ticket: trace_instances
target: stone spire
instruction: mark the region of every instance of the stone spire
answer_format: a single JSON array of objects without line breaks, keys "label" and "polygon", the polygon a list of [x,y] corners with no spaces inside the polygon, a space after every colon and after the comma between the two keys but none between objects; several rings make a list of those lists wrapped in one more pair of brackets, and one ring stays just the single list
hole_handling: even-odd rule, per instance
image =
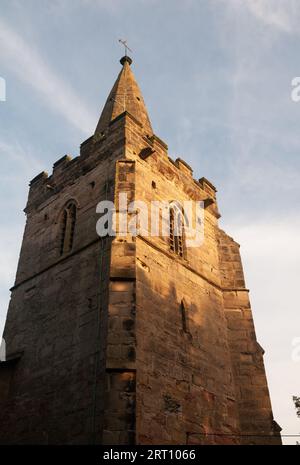
[{"label": "stone spire", "polygon": [[147,110],[140,90],[130,66],[132,62],[131,58],[125,55],[120,61],[123,67],[109,95],[102,112],[95,132],[95,135],[103,133],[107,130],[109,123],[119,115],[126,111],[136,118],[142,125],[145,133],[152,136],[153,132]]}]

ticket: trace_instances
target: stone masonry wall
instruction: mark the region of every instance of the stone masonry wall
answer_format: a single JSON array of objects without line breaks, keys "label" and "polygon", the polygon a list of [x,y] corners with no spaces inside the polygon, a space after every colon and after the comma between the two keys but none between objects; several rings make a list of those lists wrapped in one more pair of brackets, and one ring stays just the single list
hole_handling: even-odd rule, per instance
[{"label": "stone masonry wall", "polygon": [[[149,207],[152,200],[205,200],[210,198],[209,206],[205,211],[205,242],[201,248],[187,250],[186,258],[180,258],[170,252],[168,238],[138,236],[136,243],[136,430],[136,443],[141,444],[197,444],[238,443],[239,424],[236,399],[232,378],[231,362],[227,338],[227,330],[223,304],[217,242],[217,221],[218,215],[214,191],[208,185],[194,182],[190,168],[178,160],[175,164],[168,158],[165,145],[159,140],[148,141],[141,137],[138,126],[128,119],[126,129],[126,156],[135,161],[135,198],[146,202]],[[144,158],[145,150],[150,144],[152,148],[151,155]],[[183,326],[182,301],[185,307],[186,320]],[[234,437],[218,436],[223,433],[234,433]]]},{"label": "stone masonry wall", "polygon": [[[136,403],[136,301],[135,274],[136,248],[134,238],[128,234],[120,236],[118,233],[112,244],[110,271],[110,285],[108,315],[108,328],[106,358],[106,386],[103,440],[103,444],[130,444],[135,443]],[[135,162],[127,159],[119,159],[116,165],[115,188],[115,203],[118,213],[122,210],[118,200],[119,193],[127,193],[127,204],[134,200],[135,188]]]},{"label": "stone masonry wall", "polygon": [[219,239],[220,266],[224,291],[224,306],[228,329],[228,333],[236,391],[236,396],[239,406],[239,417],[243,444],[281,444],[280,427],[274,422],[263,360],[264,351],[258,343],[256,338],[248,291],[245,287],[244,277],[238,244],[224,232],[219,230]]},{"label": "stone masonry wall", "polygon": [[[11,376],[7,376],[7,369],[0,367],[0,378],[5,385],[1,399],[0,443],[66,444],[95,443],[102,441],[104,403],[108,292],[111,245],[110,240],[100,240],[96,233],[96,204],[105,198],[113,200],[114,190],[115,161],[124,155],[124,124],[117,120],[108,136],[101,141],[89,140],[82,146],[81,155],[73,160],[66,156],[55,164],[52,176],[42,174],[32,180],[26,209],[27,219],[15,285],[13,289],[4,332],[8,356],[21,352],[22,356],[12,370]],[[64,206],[71,199],[78,205],[73,248],[69,254],[60,257],[60,244],[61,230],[60,217]]]},{"label": "stone masonry wall", "polygon": [[[250,305],[237,244],[219,229],[216,190],[205,178],[195,181],[190,167],[180,158],[174,161],[169,158],[166,145],[156,135],[146,136],[140,123],[131,115],[125,112],[110,123],[109,130],[85,141],[77,158],[64,157],[56,163],[51,177],[42,173],[32,181],[26,208],[27,220],[15,285],[13,289],[4,333],[9,361],[0,367],[0,443],[69,444],[103,443],[108,444],[230,444],[267,442],[251,433],[267,435],[269,442],[280,443],[278,428],[273,420],[261,349],[256,340]],[[96,233],[96,205],[101,199],[114,200],[119,211],[118,196],[119,192],[128,193],[128,202],[141,199],[149,206],[152,200],[202,200],[204,204],[204,243],[199,248],[188,248],[182,258],[170,251],[169,237],[148,237],[117,233],[116,238],[99,239]],[[61,212],[70,199],[78,205],[73,249],[68,255],[60,256]],[[127,218],[134,219],[134,211]]]}]

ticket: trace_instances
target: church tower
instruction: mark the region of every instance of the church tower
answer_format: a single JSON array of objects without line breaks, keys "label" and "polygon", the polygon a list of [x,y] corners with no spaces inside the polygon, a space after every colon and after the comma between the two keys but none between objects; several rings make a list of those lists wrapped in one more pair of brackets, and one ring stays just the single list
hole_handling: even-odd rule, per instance
[{"label": "church tower", "polygon": [[[131,69],[132,60],[126,56],[121,59],[122,68],[106,102],[93,136],[81,144],[79,156],[73,159],[67,155],[57,161],[50,176],[44,172],[32,179],[25,211],[27,218],[16,278],[13,288],[4,333],[6,344],[6,360],[0,363],[0,443],[16,444],[281,444],[280,429],[273,418],[263,359],[263,350],[256,339],[248,293],[245,283],[238,244],[218,227],[219,216],[215,188],[206,178],[194,179],[191,167],[180,158],[169,158],[167,145],[153,131],[144,100]],[[116,234],[99,237],[95,228],[100,216],[97,206],[102,201],[113,202],[117,213],[123,213],[119,194],[126,195],[126,202],[141,201],[149,207],[154,202],[203,202],[204,242],[197,247],[188,247],[184,234],[174,235],[174,211],[170,209],[171,228],[168,236],[122,233],[116,226]],[[133,218],[136,212],[126,210],[127,219]]]}]

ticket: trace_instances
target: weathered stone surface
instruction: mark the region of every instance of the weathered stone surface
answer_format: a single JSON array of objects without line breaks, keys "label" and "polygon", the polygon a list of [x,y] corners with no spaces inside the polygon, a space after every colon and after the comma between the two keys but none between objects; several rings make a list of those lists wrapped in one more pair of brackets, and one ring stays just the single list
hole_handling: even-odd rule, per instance
[{"label": "weathered stone surface", "polygon": [[[4,333],[8,355],[23,353],[15,364],[0,364],[0,443],[73,444],[103,443],[108,444],[201,444],[280,443],[280,436],[274,424],[263,362],[263,352],[256,340],[249,298],[245,285],[238,244],[218,228],[218,212],[215,187],[205,178],[195,181],[190,167],[179,158],[174,163],[168,156],[166,144],[153,134],[146,110],[127,61],[110,96],[120,96],[129,85],[128,107],[123,114],[119,104],[108,100],[95,134],[82,144],[80,156],[74,159],[66,156],[55,163],[52,175],[42,174],[32,181],[26,208],[27,220],[15,284],[13,289]],[[116,234],[114,238],[101,239],[96,235],[97,205],[101,200],[114,200],[118,210],[118,193],[126,193],[128,201],[143,200],[149,207],[151,201],[205,200],[205,241],[199,248],[187,248],[183,258],[171,251],[168,237],[148,237]],[[60,255],[62,228],[61,215],[68,201],[74,202],[77,208],[72,251]]]}]

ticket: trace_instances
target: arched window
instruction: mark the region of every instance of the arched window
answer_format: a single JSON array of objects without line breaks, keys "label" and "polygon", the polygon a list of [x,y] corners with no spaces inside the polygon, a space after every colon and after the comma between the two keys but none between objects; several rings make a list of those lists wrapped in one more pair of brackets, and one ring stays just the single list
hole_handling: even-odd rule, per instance
[{"label": "arched window", "polygon": [[71,251],[73,247],[75,227],[76,221],[76,212],[77,208],[74,202],[69,202],[65,207],[62,213],[61,226],[61,235],[60,252],[60,256]]},{"label": "arched window", "polygon": [[176,204],[177,203],[172,202],[169,207],[170,217],[169,219],[170,223],[170,250],[181,257],[184,257],[185,253],[184,229],[184,214],[181,207]]}]

